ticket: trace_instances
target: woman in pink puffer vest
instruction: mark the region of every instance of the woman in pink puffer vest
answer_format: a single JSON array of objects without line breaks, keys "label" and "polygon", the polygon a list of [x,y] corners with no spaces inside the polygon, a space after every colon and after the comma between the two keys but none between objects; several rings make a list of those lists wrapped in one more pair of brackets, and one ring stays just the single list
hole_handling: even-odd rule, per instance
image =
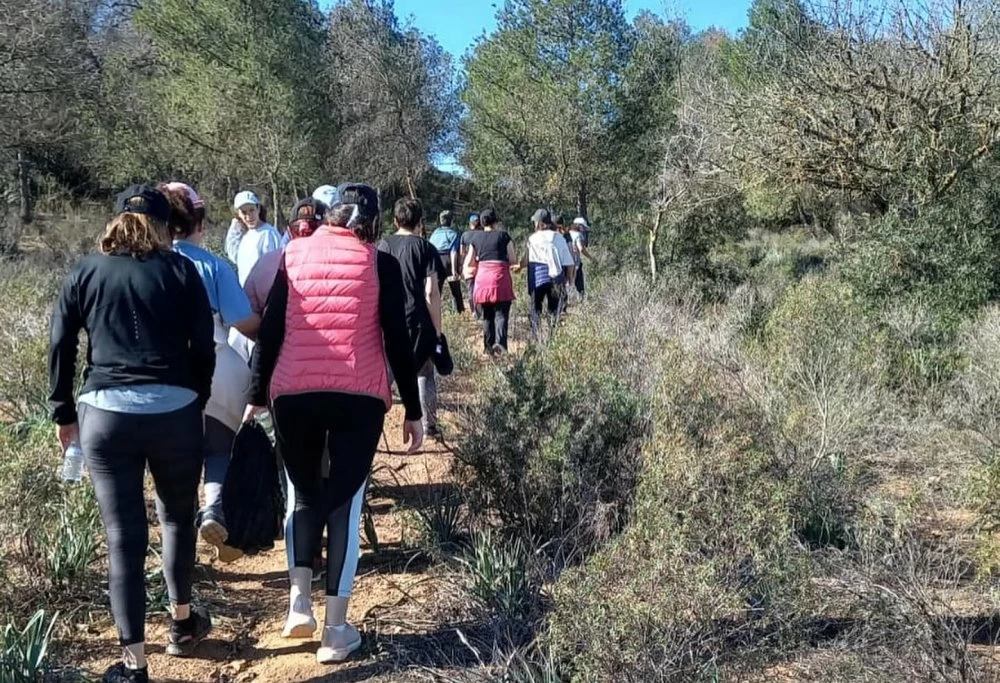
[{"label": "woman in pink puffer vest", "polygon": [[[327,212],[325,222],[309,239],[291,241],[285,249],[261,325],[252,361],[252,375],[247,421],[269,404],[274,419],[277,448],[294,488],[293,533],[285,539],[290,548],[290,611],[284,632],[292,637],[310,637],[315,629],[310,592],[315,548],[319,547],[324,527],[337,524],[333,516],[344,509],[369,475],[386,413],[393,403],[386,364],[391,366],[405,410],[403,437],[411,453],[420,447],[423,437],[417,379],[405,317],[403,281],[398,262],[374,249],[380,230],[377,193],[367,185],[347,184],[340,186],[340,202]],[[325,626],[316,659],[322,663],[342,661],[361,645],[360,632],[346,622],[347,600],[339,583],[340,567],[328,566]],[[324,446],[329,450],[331,476],[326,481],[320,476]],[[328,549],[328,564],[344,554]],[[344,542],[331,536],[327,543]]]}]

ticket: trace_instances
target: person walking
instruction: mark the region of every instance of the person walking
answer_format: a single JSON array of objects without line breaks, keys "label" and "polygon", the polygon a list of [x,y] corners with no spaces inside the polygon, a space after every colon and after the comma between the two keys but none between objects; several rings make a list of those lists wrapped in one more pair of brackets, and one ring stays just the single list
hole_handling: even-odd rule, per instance
[{"label": "person walking", "polygon": [[224,261],[201,246],[204,242],[205,204],[194,189],[183,183],[165,183],[159,187],[170,203],[171,213],[168,225],[173,241],[173,250],[189,259],[195,266],[206,289],[213,318],[216,363],[212,383],[211,396],[205,410],[204,459],[204,483],[205,505],[198,511],[197,521],[200,537],[216,549],[216,557],[223,562],[232,562],[242,556],[242,551],[225,544],[228,536],[222,501],[222,490],[228,470],[235,435],[241,422],[250,376],[249,367],[228,343],[229,329],[235,329],[248,338],[255,340],[261,317],[253,311],[233,269]]},{"label": "person walking", "polygon": [[460,259],[461,255],[461,245],[459,233],[452,227],[453,217],[452,212],[445,210],[439,216],[439,226],[430,234],[429,241],[437,250],[442,267],[441,274],[441,288],[446,282],[451,292],[456,312],[462,314],[465,309],[462,292]]},{"label": "person walking", "polygon": [[439,436],[436,422],[437,402],[436,376],[433,355],[441,334],[441,303],[440,276],[443,269],[436,248],[426,239],[418,235],[423,217],[422,205],[418,199],[405,197],[398,200],[394,207],[394,219],[395,233],[379,242],[378,249],[396,259],[402,272],[407,325],[412,343],[412,352],[418,372],[419,393],[423,417],[424,436],[435,438]]},{"label": "person walking", "polygon": [[[377,192],[368,185],[346,184],[339,187],[340,202],[326,213],[325,222],[308,240],[292,240],[286,248],[265,311],[253,357],[250,399],[243,419],[250,420],[270,403],[278,450],[294,488],[294,509],[285,542],[291,547],[289,611],[283,634],[289,637],[309,637],[316,628],[310,593],[314,553],[327,526],[326,621],[316,659],[322,664],[344,660],[361,645],[361,634],[345,620],[358,556],[351,539],[358,535],[359,495],[367,481],[392,396],[386,362],[394,375],[404,407],[403,440],[413,454],[423,442],[419,393],[406,316],[403,280],[398,261],[374,248],[380,230]],[[326,481],[320,476],[324,447],[329,450],[331,475]]]},{"label": "person walking", "polygon": [[[462,233],[460,241],[460,261],[465,264],[471,246],[478,238],[482,233],[480,217],[478,214],[471,214],[468,219],[468,227],[466,231]],[[475,285],[475,276],[473,272],[470,277],[465,278],[468,284],[469,298],[472,315],[475,320],[480,320],[482,316],[482,312],[480,308],[473,300],[473,293]]]},{"label": "person walking", "polygon": [[533,339],[538,340],[541,334],[541,316],[543,308],[547,303],[550,330],[558,321],[562,313],[565,294],[565,282],[574,276],[573,259],[565,240],[556,230],[549,211],[545,209],[539,209],[531,216],[535,232],[529,237],[526,252],[528,288],[532,300],[531,313],[531,325]]},{"label": "person walking", "polygon": [[499,223],[496,211],[491,207],[480,213],[483,230],[479,237],[470,244],[464,268],[468,270],[474,269],[477,273],[472,301],[481,306],[483,321],[483,339],[485,353],[492,355],[499,355],[508,351],[508,328],[511,306],[515,297],[511,272],[519,270],[513,241],[508,233],[498,229]]},{"label": "person walking", "polygon": [[578,217],[574,219],[573,224],[569,231],[569,235],[572,242],[576,267],[574,286],[581,300],[585,298],[585,283],[583,269],[583,256],[592,262],[594,261],[589,251],[587,243],[587,236],[589,232],[589,225],[585,217]]},{"label": "person walking", "polygon": [[[83,449],[107,537],[110,603],[124,657],[104,673],[104,683],[144,683],[149,680],[145,649],[145,560],[149,537],[143,485],[147,465],[156,488],[156,509],[161,528],[163,571],[170,601],[170,628],[166,654],[186,657],[211,630],[209,615],[191,606],[196,534],[194,521],[198,487],[204,458],[202,414],[210,399],[215,360],[212,314],[208,296],[194,262],[171,250],[169,201],[158,189],[136,184],[117,196],[114,214],[99,243],[99,252],[82,258],[65,279],[52,312],[49,355],[50,403],[59,441],[64,448],[77,441]],[[78,398],[74,400],[79,331],[87,331],[86,378]]]}]

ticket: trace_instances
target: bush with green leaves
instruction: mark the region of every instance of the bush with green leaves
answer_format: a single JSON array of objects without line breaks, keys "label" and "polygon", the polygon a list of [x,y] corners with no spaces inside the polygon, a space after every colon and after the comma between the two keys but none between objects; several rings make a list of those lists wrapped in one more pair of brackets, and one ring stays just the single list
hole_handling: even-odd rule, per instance
[{"label": "bush with green leaves", "polygon": [[0,644],[0,683],[38,683],[49,670],[49,656],[54,630],[58,620],[58,614],[47,617],[45,610],[37,610],[23,629],[11,621],[6,624]]},{"label": "bush with green leaves", "polygon": [[466,580],[468,593],[489,613],[509,621],[528,622],[538,609],[539,586],[533,574],[532,559],[528,547],[520,537],[506,538],[500,534],[484,531],[474,536],[467,554],[460,561]]},{"label": "bush with green leaves", "polygon": [[[462,487],[470,508],[486,521],[498,521],[506,531],[547,544],[551,555],[564,563],[614,534],[625,520],[636,477],[638,449],[645,431],[642,399],[601,362],[604,340],[559,335],[553,350],[534,348],[507,364],[496,365],[483,377],[479,401],[462,415],[462,436],[457,445],[455,481]],[[575,360],[575,365],[558,362],[568,354]],[[584,354],[572,350],[581,347],[588,349]]]}]

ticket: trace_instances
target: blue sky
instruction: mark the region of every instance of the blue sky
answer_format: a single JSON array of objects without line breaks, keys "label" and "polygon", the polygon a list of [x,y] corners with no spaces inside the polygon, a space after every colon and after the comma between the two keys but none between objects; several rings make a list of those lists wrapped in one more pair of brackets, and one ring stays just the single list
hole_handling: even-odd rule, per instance
[{"label": "blue sky", "polygon": [[[435,36],[444,48],[457,57],[461,57],[479,36],[494,29],[497,7],[502,5],[503,0],[395,0],[396,14],[402,19],[412,18],[413,22],[422,32]],[[724,28],[733,33],[745,26],[750,0],[634,0],[624,0],[630,18],[642,10],[651,10],[663,17],[684,17],[695,31],[714,26]]]}]

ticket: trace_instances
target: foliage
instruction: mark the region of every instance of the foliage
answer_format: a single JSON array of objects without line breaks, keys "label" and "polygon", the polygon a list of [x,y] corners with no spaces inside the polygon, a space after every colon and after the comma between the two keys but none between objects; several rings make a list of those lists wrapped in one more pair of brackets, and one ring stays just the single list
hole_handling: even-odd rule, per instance
[{"label": "foliage", "polygon": [[481,605],[492,613],[509,620],[526,619],[537,606],[538,587],[533,578],[528,549],[520,538],[505,539],[488,531],[474,536],[468,555],[460,560],[467,578],[469,592]]},{"label": "foliage", "polygon": [[19,630],[14,623],[7,623],[4,629],[2,641],[0,641],[0,683],[37,683],[41,676],[47,672],[49,651],[54,629],[59,617],[58,613],[47,620],[46,610],[37,610],[23,629]]},{"label": "foliage", "polygon": [[[456,481],[461,482],[473,511],[486,519],[497,518],[503,526],[521,536],[549,544],[548,552],[564,561],[579,553],[587,553],[597,543],[615,533],[625,518],[634,483],[637,447],[643,433],[641,400],[607,369],[601,367],[598,352],[589,358],[593,365],[570,373],[543,352],[531,350],[508,365],[500,366],[486,378],[482,401],[463,416],[462,436],[457,446]],[[567,349],[574,347],[578,340],[563,339]]]}]

